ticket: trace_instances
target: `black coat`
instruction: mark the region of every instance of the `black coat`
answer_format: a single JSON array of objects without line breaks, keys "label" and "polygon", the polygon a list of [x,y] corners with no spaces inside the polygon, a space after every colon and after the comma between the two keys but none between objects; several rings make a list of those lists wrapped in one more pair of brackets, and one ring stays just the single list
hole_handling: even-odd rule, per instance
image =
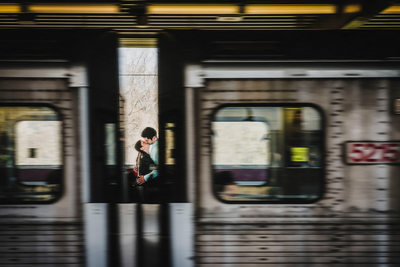
[{"label": "black coat", "polygon": [[144,152],[139,152],[136,162],[136,163],[138,167],[138,172],[140,176],[145,175],[151,172],[154,165],[154,163],[149,154],[148,154]]}]

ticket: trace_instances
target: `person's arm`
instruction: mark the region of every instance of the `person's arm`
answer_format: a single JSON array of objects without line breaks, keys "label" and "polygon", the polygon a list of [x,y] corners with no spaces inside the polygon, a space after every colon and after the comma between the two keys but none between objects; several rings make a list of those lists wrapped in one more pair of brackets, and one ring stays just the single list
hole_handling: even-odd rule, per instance
[{"label": "person's arm", "polygon": [[148,180],[151,176],[153,180],[158,174],[157,170],[153,170],[153,171],[145,175],[138,176],[140,177],[137,179],[137,183],[140,185],[141,185],[148,181]]},{"label": "person's arm", "polygon": [[156,168],[155,170],[154,170],[151,172],[145,175],[144,176],[144,181],[145,179],[146,183],[151,176],[153,180],[155,178],[158,176],[158,172]]}]

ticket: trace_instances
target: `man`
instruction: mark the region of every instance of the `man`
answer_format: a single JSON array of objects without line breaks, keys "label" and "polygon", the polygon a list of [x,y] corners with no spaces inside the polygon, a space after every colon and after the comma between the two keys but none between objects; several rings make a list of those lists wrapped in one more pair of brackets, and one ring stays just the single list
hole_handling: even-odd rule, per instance
[{"label": "man", "polygon": [[154,169],[149,173],[145,175],[140,175],[136,182],[140,185],[146,182],[150,179],[155,179],[158,175],[157,167],[158,163],[158,142],[157,133],[155,129],[150,127],[146,127],[142,132],[141,135],[143,139],[146,143],[150,145],[149,150],[149,154],[155,165],[156,165]]}]

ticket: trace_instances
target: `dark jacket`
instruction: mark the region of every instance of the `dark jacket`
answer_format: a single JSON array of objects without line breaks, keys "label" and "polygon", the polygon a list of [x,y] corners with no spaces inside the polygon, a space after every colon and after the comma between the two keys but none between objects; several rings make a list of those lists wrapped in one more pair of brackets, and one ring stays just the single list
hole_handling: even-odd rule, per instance
[{"label": "dark jacket", "polygon": [[139,152],[139,153],[136,160],[136,164],[138,167],[138,172],[140,176],[145,175],[151,172],[153,170],[151,169],[154,165],[154,163],[149,154],[148,154],[144,152]]}]

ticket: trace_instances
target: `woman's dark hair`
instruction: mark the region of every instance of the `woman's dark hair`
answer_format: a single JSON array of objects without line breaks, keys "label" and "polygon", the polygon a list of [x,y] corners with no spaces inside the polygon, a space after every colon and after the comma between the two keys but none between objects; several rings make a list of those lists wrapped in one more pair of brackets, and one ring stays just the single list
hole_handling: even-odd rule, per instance
[{"label": "woman's dark hair", "polygon": [[135,145],[135,147],[134,145],[135,149],[139,152],[143,152],[141,151],[142,145],[140,140],[138,140]]},{"label": "woman's dark hair", "polygon": [[146,127],[142,132],[141,135],[143,138],[147,138],[152,139],[152,138],[157,136],[157,133],[155,129],[150,127]]}]

